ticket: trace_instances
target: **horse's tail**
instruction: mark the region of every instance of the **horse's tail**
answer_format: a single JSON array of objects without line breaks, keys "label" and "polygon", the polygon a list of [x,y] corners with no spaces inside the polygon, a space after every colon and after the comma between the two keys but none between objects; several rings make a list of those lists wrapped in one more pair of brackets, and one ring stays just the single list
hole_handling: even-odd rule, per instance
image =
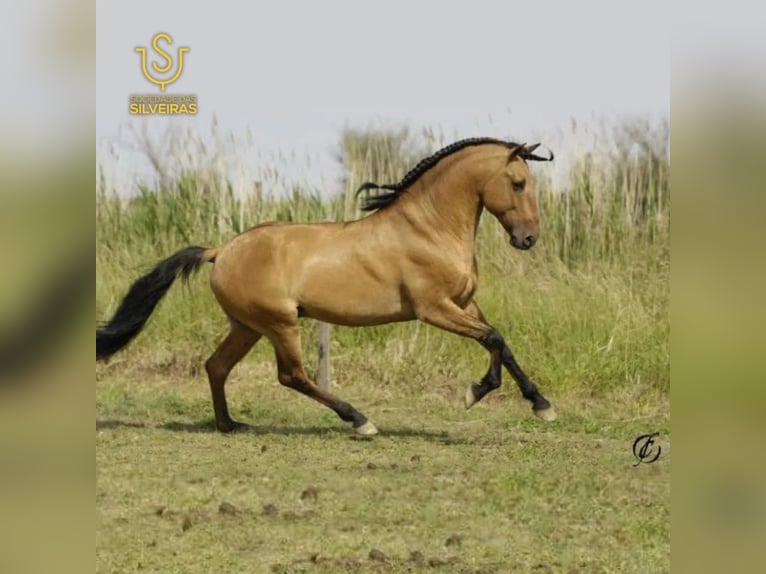
[{"label": "horse's tail", "polygon": [[218,251],[217,248],[207,248],[196,246],[191,246],[183,249],[157,264],[151,271],[134,282],[110,321],[96,330],[96,360],[105,360],[129,343],[142,329],[159,302],[179,275],[186,279],[204,263],[214,261]]}]

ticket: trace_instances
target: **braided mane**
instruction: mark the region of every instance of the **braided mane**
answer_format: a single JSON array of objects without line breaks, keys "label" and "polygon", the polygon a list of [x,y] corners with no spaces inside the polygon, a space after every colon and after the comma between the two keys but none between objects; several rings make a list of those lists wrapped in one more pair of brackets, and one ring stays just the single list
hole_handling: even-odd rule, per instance
[{"label": "braided mane", "polygon": [[[373,211],[390,205],[408,188],[417,181],[420,177],[443,159],[467,147],[489,144],[501,145],[511,149],[523,144],[487,137],[479,137],[460,140],[439,150],[422,160],[404,176],[400,182],[395,184],[379,184],[372,182],[363,183],[356,192],[357,195],[364,191],[372,189],[382,189],[389,191],[366,199],[361,208],[364,211]],[[518,156],[526,160],[539,161],[549,161],[553,159],[552,152],[550,158],[546,158],[530,153],[521,152]]]}]

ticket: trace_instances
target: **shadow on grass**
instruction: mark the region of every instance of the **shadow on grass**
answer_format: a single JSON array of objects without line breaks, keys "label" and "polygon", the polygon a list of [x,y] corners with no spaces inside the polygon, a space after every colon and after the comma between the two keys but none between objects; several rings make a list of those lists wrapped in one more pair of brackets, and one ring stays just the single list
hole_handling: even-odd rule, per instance
[{"label": "shadow on grass", "polygon": [[[292,436],[319,436],[356,438],[352,433],[350,427],[342,426],[335,427],[313,426],[293,426],[268,424],[258,425],[243,424],[243,428],[236,430],[233,434],[273,435]],[[218,433],[213,420],[202,420],[194,422],[182,422],[172,421],[155,426],[137,422],[110,419],[96,421],[96,431],[123,428],[156,428],[173,432],[198,433]],[[382,437],[416,438],[446,444],[461,444],[466,441],[449,435],[446,431],[430,431],[422,429],[406,428],[390,428],[379,431]]]},{"label": "shadow on grass", "polygon": [[114,420],[96,420],[96,431],[113,429],[120,428],[146,428],[146,425],[143,423],[132,422],[128,421]]}]

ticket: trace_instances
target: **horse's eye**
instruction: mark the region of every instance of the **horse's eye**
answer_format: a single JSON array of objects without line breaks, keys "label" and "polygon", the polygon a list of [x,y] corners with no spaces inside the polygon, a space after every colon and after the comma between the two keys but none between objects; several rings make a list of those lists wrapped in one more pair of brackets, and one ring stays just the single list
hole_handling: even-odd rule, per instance
[{"label": "horse's eye", "polygon": [[523,181],[516,181],[512,182],[512,186],[513,190],[517,192],[521,192],[524,190],[525,186],[525,181],[521,180]]}]

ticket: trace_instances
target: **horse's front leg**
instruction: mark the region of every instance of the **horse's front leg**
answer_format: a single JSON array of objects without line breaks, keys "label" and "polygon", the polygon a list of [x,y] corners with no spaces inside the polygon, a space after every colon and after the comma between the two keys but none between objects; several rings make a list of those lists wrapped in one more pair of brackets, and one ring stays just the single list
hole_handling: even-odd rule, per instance
[{"label": "horse's front leg", "polygon": [[[497,337],[494,343],[497,347],[502,347],[500,353],[501,361],[516,382],[524,398],[531,402],[534,413],[543,420],[552,421],[556,419],[556,414],[550,403],[540,392],[537,386],[530,379],[522,369],[516,360],[511,350],[499,334],[496,331]],[[465,400],[466,408],[470,408],[492,389],[485,384],[486,375],[480,383],[471,385],[466,393]],[[471,301],[465,309],[470,315],[485,323],[486,320],[475,301]],[[492,364],[489,369],[492,370]]]},{"label": "horse's front leg", "polygon": [[[516,382],[524,398],[531,402],[534,413],[539,417],[549,422],[556,419],[556,413],[550,403],[540,392],[537,386],[530,379],[522,369],[516,360],[510,348],[498,334],[499,338],[502,342],[501,361]],[[483,390],[484,378],[480,384],[469,387],[465,399],[466,408],[470,408],[492,389]],[[484,316],[475,301],[471,301],[466,308],[467,313],[486,323]]]},{"label": "horse's front leg", "polygon": [[556,420],[555,412],[549,402],[542,396],[537,387],[522,370],[505,341],[498,331],[488,324],[477,304],[473,300],[463,309],[450,300],[448,300],[419,314],[419,319],[454,333],[475,339],[485,347],[490,354],[490,367],[480,382],[469,386],[465,396],[465,404],[468,409],[501,384],[501,364],[506,367],[518,385],[524,397],[532,403],[533,412],[545,421]]},{"label": "horse's front leg", "polygon": [[[509,347],[505,344],[502,354],[502,363],[511,374],[519,387],[524,398],[531,402],[533,411],[537,416],[546,421],[551,422],[557,419],[555,411],[550,403],[540,392],[538,388],[529,378],[521,368],[517,362]],[[470,406],[466,404],[467,408]]]}]

